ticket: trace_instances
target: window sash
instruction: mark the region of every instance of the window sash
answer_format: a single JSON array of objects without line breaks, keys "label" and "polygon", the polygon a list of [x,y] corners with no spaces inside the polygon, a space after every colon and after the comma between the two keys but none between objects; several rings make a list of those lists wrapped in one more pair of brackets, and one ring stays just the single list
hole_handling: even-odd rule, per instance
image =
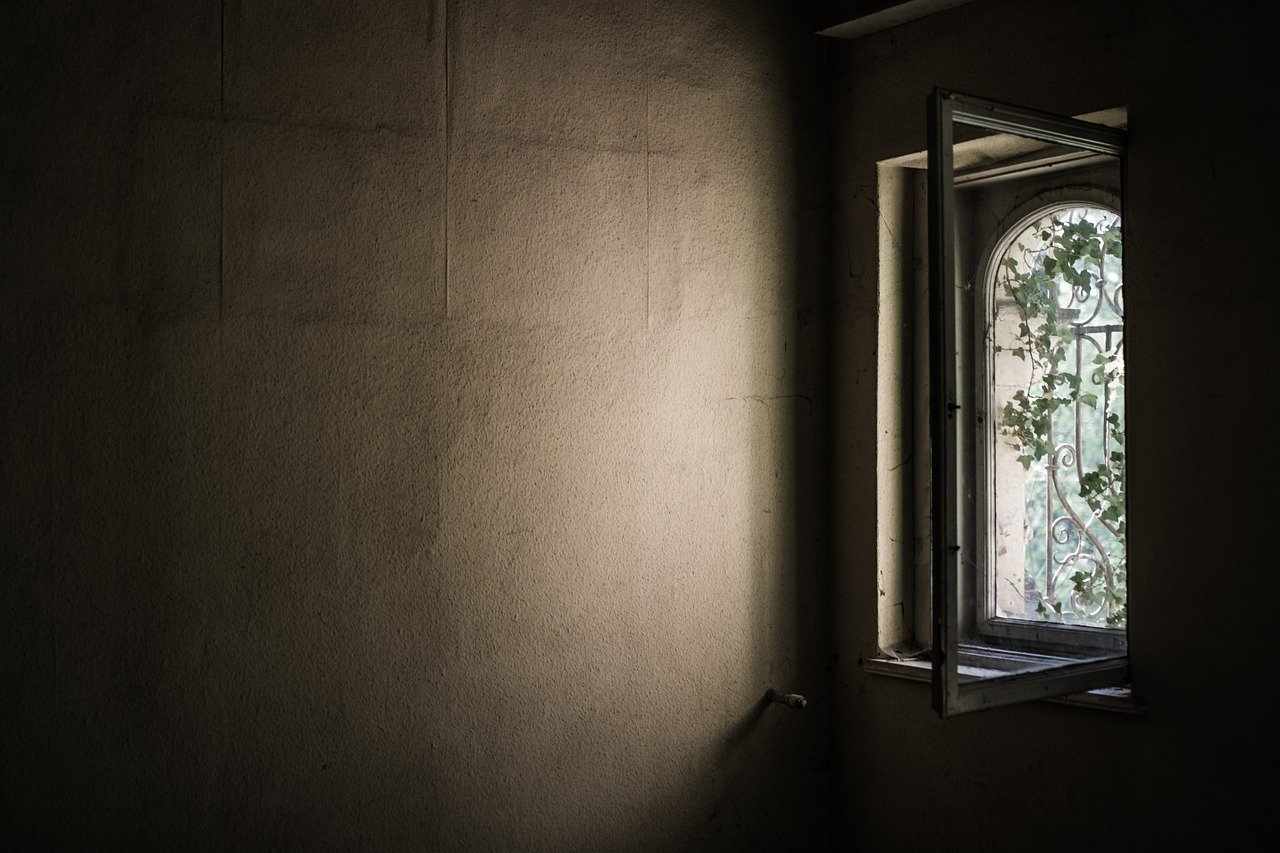
[{"label": "window sash", "polygon": [[[956,283],[954,125],[961,124],[1115,156],[1120,158],[1122,198],[1124,204],[1126,135],[1125,131],[938,89],[930,97],[928,115],[930,406],[933,642],[931,652],[931,676],[934,708],[943,716],[1116,685],[1128,679],[1128,654],[1106,649],[1083,650],[1077,653],[1025,655],[1015,646],[991,647],[973,645],[978,620],[986,618],[973,610],[973,584],[985,582],[965,569],[979,561],[976,523],[988,521],[975,511],[971,475],[977,435],[972,404],[965,405],[965,384],[974,378],[963,375],[960,348],[971,345],[960,332],[961,305]],[[991,665],[1003,659],[1008,666]]]}]

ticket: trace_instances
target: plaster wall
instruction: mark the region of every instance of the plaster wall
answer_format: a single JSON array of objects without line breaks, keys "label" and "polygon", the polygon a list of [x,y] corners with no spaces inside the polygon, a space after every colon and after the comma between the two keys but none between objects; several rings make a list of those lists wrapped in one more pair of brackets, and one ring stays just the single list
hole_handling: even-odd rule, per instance
[{"label": "plaster wall", "polygon": [[[833,48],[833,428],[833,566],[835,819],[840,847],[883,850],[1170,849],[1253,849],[1267,836],[1265,786],[1277,753],[1266,683],[1278,639],[1270,588],[1273,509],[1266,493],[1279,472],[1269,445],[1278,365],[1269,343],[1277,305],[1269,236],[1274,189],[1280,181],[1271,147],[1278,127],[1270,46],[1258,19],[1264,4],[1126,3],[977,0],[951,11]],[[875,380],[910,383],[911,364],[879,363],[877,341],[909,328],[896,303],[882,304],[876,288],[879,264],[909,266],[912,222],[897,219],[881,230],[882,209],[911,194],[898,185],[877,185],[876,162],[925,148],[925,98],[935,86],[1072,116],[1127,105],[1130,131],[1130,165],[1125,226],[1130,555],[1130,646],[1134,686],[1149,710],[1135,717],[1040,702],[943,720],[930,708],[929,686],[867,674],[858,661],[877,652],[878,590],[897,591],[877,576],[886,535],[911,525],[877,502],[876,478],[896,469],[908,485],[915,469],[909,435],[879,436]],[[876,459],[876,445],[904,450],[900,457]],[[879,496],[894,502],[901,496],[882,482]]]},{"label": "plaster wall", "polygon": [[[209,2],[20,4],[6,23],[0,312],[0,475],[3,660],[0,846],[348,849],[697,849],[821,845],[827,811],[823,458],[826,412],[821,301],[826,274],[823,107],[810,19],[788,3],[700,2]],[[761,701],[769,686],[808,695],[803,712]]]}]

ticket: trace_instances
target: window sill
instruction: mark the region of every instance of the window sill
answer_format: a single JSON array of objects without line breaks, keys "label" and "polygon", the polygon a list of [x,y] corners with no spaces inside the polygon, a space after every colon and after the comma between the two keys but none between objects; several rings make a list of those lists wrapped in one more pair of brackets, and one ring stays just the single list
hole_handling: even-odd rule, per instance
[{"label": "window sill", "polygon": [[[1041,701],[1133,715],[1140,715],[1146,712],[1146,705],[1127,685],[1116,687],[1103,688]],[[862,668],[869,673],[928,683],[931,679],[931,663],[925,659],[868,658],[861,661]]]}]

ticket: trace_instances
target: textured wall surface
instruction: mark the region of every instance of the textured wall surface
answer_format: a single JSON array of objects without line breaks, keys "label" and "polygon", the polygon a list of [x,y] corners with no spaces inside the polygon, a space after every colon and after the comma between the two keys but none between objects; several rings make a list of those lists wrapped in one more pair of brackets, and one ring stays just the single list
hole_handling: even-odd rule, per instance
[{"label": "textured wall surface", "polygon": [[[1273,809],[1264,779],[1274,775],[1275,729],[1266,673],[1273,670],[1278,637],[1270,540],[1275,511],[1268,493],[1280,474],[1272,451],[1280,363],[1271,344],[1277,307],[1273,254],[1274,191],[1280,180],[1272,147],[1278,128],[1271,46],[1258,18],[1266,4],[982,1],[840,47],[833,102],[836,213],[833,231],[834,506],[833,544],[836,759],[840,791],[833,810],[844,844],[879,850],[907,850],[1256,849],[1275,832],[1259,828]],[[876,653],[876,374],[878,193],[875,162],[924,149],[926,96],[936,86],[1070,115],[1127,105],[1130,131],[1130,170],[1125,224],[1130,564],[1130,647],[1135,689],[1149,704],[1145,716],[1134,717],[1041,703],[940,720],[930,708],[929,686],[865,674],[857,660]]]},{"label": "textured wall surface", "polygon": [[[0,475],[3,639],[1,846],[547,849],[804,848],[821,844],[827,811],[823,508],[825,230],[822,90],[810,20],[783,2],[324,2],[205,0],[194,3],[25,3],[6,21],[0,312]],[[760,701],[771,685],[814,699],[802,713]]]}]

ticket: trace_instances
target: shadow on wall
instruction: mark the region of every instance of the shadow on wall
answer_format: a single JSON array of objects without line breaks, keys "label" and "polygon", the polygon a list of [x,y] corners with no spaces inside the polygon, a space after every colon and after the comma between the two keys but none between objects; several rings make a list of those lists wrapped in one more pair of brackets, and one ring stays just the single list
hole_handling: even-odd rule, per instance
[{"label": "shadow on wall", "polygon": [[[826,829],[826,231],[820,68],[808,19],[781,3],[515,3],[387,3],[313,11],[265,2],[106,9],[74,2],[16,11],[3,107],[16,132],[5,136],[0,289],[1,551],[10,556],[0,617],[6,627],[2,784],[9,846],[286,846],[637,849],[818,843]],[[803,712],[763,702],[769,686],[812,698]]]}]

